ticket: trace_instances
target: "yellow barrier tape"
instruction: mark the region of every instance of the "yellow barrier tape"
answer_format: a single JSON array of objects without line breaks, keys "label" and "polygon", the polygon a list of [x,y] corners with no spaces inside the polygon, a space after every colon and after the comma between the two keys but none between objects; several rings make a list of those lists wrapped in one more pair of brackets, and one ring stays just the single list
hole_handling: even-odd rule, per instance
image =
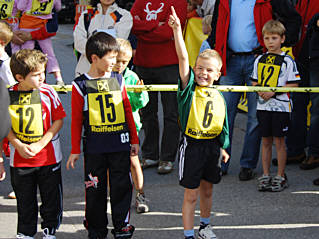
[{"label": "yellow barrier tape", "polygon": [[[310,93],[308,92],[315,93],[319,93],[319,87],[270,87],[248,86],[239,86],[220,85],[216,85],[211,87],[219,90],[227,92],[293,92]],[[126,85],[126,89],[129,91],[177,91],[177,85]],[[59,86],[57,85],[50,85],[58,92],[62,92],[71,91],[72,89],[72,85]]]}]

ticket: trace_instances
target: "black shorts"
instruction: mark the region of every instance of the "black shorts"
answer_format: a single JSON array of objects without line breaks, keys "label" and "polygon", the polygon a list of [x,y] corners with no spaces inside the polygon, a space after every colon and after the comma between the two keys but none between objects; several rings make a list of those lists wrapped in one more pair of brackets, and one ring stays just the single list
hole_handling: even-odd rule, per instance
[{"label": "black shorts", "polygon": [[288,112],[281,112],[269,111],[257,110],[257,117],[259,124],[261,132],[261,136],[264,137],[272,137],[270,136],[277,137],[282,137],[286,136],[288,132],[288,128],[290,121],[290,113]]},{"label": "black shorts", "polygon": [[221,172],[219,160],[220,152],[220,145],[217,139],[209,140],[193,140],[186,136],[183,136],[182,141],[179,148],[179,181],[182,186],[186,188],[193,189],[200,187],[200,181],[203,179],[214,184],[220,183],[221,177]]}]

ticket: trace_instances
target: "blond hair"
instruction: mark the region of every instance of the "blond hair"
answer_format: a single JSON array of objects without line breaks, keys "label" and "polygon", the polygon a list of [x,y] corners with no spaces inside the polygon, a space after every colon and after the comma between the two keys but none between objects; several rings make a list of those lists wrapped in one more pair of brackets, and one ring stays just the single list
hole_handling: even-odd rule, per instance
[{"label": "blond hair", "polygon": [[202,24],[204,24],[208,26],[211,26],[212,20],[212,15],[206,15],[202,20]]},{"label": "blond hair", "polygon": [[274,20],[273,19],[268,21],[264,24],[262,31],[263,37],[266,33],[273,34],[277,34],[281,36],[282,38],[285,34],[285,32],[286,30],[284,26],[280,21]]},{"label": "blond hair", "polygon": [[133,50],[131,45],[129,41],[121,38],[117,38],[116,40],[117,42],[120,46],[120,51],[119,51],[120,53],[129,54],[132,56],[133,52]]},{"label": "blond hair", "polygon": [[215,50],[211,49],[207,49],[205,50],[199,54],[196,60],[195,67],[196,65],[198,57],[199,58],[206,59],[210,59],[212,58],[217,60],[218,64],[217,68],[221,68],[223,63],[222,64],[222,59],[218,52]]},{"label": "blond hair", "polygon": [[16,79],[16,75],[19,74],[24,78],[31,72],[35,71],[42,65],[46,65],[47,61],[48,60],[46,55],[41,52],[42,51],[31,49],[22,49],[12,55],[10,62],[10,67],[13,75]]},{"label": "blond hair", "polygon": [[0,21],[0,40],[4,42],[4,45],[6,45],[12,40],[13,34],[11,26],[6,22],[4,21]]}]

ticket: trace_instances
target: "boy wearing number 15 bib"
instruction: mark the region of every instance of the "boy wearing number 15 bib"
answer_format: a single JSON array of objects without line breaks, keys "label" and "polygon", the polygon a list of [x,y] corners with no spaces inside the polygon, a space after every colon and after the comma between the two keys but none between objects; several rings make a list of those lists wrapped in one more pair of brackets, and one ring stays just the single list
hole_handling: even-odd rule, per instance
[{"label": "boy wearing number 15 bib", "polygon": [[[288,187],[288,180],[285,172],[286,158],[287,158],[285,141],[284,138],[287,134],[292,106],[288,93],[262,92],[258,92],[257,111],[257,117],[261,131],[262,141],[262,153],[263,175],[258,178],[258,183],[257,187],[259,191],[281,191]],[[254,86],[275,87],[297,87],[300,80],[296,65],[293,59],[281,50],[281,45],[285,40],[285,27],[279,21],[269,20],[263,27],[262,33],[265,45],[267,49],[266,53],[256,58],[252,75],[252,82]],[[270,165],[272,153],[272,146],[274,140],[277,152],[278,168],[277,175],[273,177],[270,176]]]},{"label": "boy wearing number 15 bib", "polygon": [[171,7],[172,13],[170,16],[168,24],[173,30],[177,55],[179,62],[179,70],[180,78],[178,82],[178,87],[177,98],[180,124],[183,135],[182,142],[179,149],[179,183],[185,188],[182,215],[183,213],[184,234],[185,238],[195,238],[194,231],[194,215],[197,198],[200,196],[200,226],[197,238],[212,239],[217,237],[214,233],[210,224],[210,218],[212,203],[213,184],[219,183],[221,176],[221,170],[219,164],[220,151],[222,147],[222,158],[226,163],[229,157],[224,149],[229,145],[229,135],[225,102],[221,93],[217,90],[212,88],[213,83],[218,80],[221,74],[222,60],[218,53],[214,50],[209,49],[202,52],[197,58],[194,69],[190,69],[187,52],[183,39],[180,21],[173,7]]},{"label": "boy wearing number 15 bib", "polygon": [[55,239],[55,231],[59,228],[62,218],[62,191],[61,168],[62,153],[61,150],[58,131],[62,128],[63,123],[63,119],[66,115],[59,98],[54,89],[48,85],[44,84],[45,76],[45,65],[48,59],[41,51],[25,49],[17,52],[11,57],[10,66],[13,75],[19,83],[9,88],[10,102],[9,111],[12,123],[12,128],[8,136],[11,151],[10,158],[10,164],[11,182],[16,196],[17,202],[18,219],[17,238],[33,238],[37,231],[38,208],[37,195],[37,188],[39,188],[41,199],[40,213],[42,218],[41,227],[43,230],[43,238]]},{"label": "boy wearing number 15 bib", "polygon": [[134,230],[133,226],[129,224],[132,189],[132,185],[130,177],[130,156],[138,155],[138,138],[130,104],[126,91],[123,78],[120,74],[112,72],[120,46],[112,36],[104,32],[99,32],[92,35],[86,43],[86,55],[91,65],[89,72],[78,77],[73,81],[72,96],[72,120],[71,131],[72,149],[67,164],[67,168],[74,167],[75,162],[79,159],[82,128],[84,128],[83,139],[86,203],[84,224],[88,231],[88,238],[93,239],[106,238],[108,232],[107,205],[107,170],[109,170],[110,196],[113,226],[112,232],[115,238],[131,238]]}]

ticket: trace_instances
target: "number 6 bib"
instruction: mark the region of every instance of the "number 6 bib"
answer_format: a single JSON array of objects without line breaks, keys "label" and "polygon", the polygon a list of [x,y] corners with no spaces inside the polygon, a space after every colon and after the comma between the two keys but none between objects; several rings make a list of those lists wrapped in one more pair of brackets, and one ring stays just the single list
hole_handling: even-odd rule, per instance
[{"label": "number 6 bib", "polygon": [[39,90],[35,90],[31,92],[9,91],[10,98],[10,102],[9,111],[11,117],[12,123],[12,129],[16,136],[21,142],[30,144],[38,141],[42,138],[43,134],[43,129],[42,108],[40,94]]}]

